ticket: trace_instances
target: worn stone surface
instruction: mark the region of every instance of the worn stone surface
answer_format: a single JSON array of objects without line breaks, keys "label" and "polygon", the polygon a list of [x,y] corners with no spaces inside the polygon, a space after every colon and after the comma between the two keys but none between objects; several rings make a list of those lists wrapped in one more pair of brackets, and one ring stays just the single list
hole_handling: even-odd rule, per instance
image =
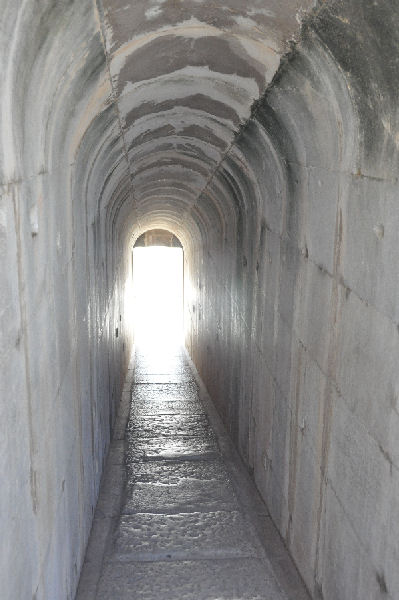
[{"label": "worn stone surface", "polygon": [[[156,598],[162,600],[181,598],[280,600],[307,598],[307,594],[285,550],[279,549],[278,560],[286,559],[285,569],[276,578],[274,568],[279,568],[277,559],[274,566],[268,559],[268,545],[278,546],[281,541],[275,529],[269,528],[267,537],[257,534],[263,529],[267,511],[251,483],[246,480],[240,460],[231,450],[227,435],[219,421],[215,424],[215,414],[200,402],[200,390],[183,352],[170,367],[171,372],[183,366],[191,379],[178,387],[181,401],[196,404],[198,413],[194,416],[185,413],[158,414],[158,404],[168,405],[172,386],[147,384],[149,405],[154,408],[151,416],[137,400],[145,400],[142,383],[134,383],[131,395],[131,410],[125,433],[126,450],[124,467],[125,481],[111,488],[108,479],[104,480],[94,522],[107,515],[103,505],[116,506],[113,496],[119,496],[119,511],[110,513],[109,527],[97,528],[93,531],[78,593],[77,600],[89,598],[108,599]],[[182,456],[151,455],[154,444],[163,445],[166,436],[173,440],[178,439],[189,450]],[[210,434],[214,437],[215,453],[210,458],[206,448]],[[145,354],[138,352],[136,363],[144,365]],[[204,441],[193,452],[192,439]],[[145,456],[137,458],[135,448],[145,449]],[[253,502],[258,497],[258,504],[249,505],[248,496]],[[193,430],[193,425],[200,423],[198,430]],[[144,373],[141,367],[138,379]]]},{"label": "worn stone surface", "polygon": [[177,562],[130,563],[128,568],[124,565],[111,563],[107,566],[104,575],[104,581],[97,596],[98,600],[108,600],[114,597],[145,600],[176,600],[215,600],[234,600],[238,598],[242,600],[269,600],[280,597],[280,592],[276,587],[273,577],[268,576],[262,568],[262,564],[259,560],[239,557],[239,559],[189,561],[185,560]]},{"label": "worn stone surface", "polygon": [[[115,542],[115,560],[145,561],[166,560],[182,560],[189,557],[195,560],[240,557],[257,557],[256,541],[251,534],[250,526],[239,512],[235,511],[199,512],[195,511],[173,514],[140,513],[134,516],[121,516]],[[141,490],[137,489],[135,493],[139,495]]]},{"label": "worn stone surface", "polygon": [[132,497],[127,500],[124,513],[149,512],[153,514],[167,510],[167,512],[193,512],[199,507],[201,511],[232,510],[238,506],[231,487],[225,481],[221,482],[210,479],[202,480],[188,477],[176,484],[142,483],[136,483],[129,491]]}]

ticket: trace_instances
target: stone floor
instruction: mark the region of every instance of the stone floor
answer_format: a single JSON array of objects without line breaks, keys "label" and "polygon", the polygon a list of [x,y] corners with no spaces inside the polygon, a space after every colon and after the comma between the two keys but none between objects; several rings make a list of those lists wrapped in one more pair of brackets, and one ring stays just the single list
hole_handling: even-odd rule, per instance
[{"label": "stone floor", "polygon": [[304,600],[308,596],[283,544],[272,523],[266,509],[233,447],[205,390],[182,348],[160,348],[155,352],[145,348],[136,352],[134,366],[129,371],[103,480],[76,600]]}]

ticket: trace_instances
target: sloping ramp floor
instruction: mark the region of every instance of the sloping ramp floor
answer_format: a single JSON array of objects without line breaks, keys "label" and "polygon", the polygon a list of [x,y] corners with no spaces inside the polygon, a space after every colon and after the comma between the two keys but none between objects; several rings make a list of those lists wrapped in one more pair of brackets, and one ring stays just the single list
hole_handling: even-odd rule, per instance
[{"label": "sloping ramp floor", "polygon": [[156,351],[146,348],[137,351],[126,381],[113,439],[103,478],[92,530],[76,600],[304,600],[309,598],[294,566],[255,488],[232,445],[210,400],[183,348],[158,347]]}]

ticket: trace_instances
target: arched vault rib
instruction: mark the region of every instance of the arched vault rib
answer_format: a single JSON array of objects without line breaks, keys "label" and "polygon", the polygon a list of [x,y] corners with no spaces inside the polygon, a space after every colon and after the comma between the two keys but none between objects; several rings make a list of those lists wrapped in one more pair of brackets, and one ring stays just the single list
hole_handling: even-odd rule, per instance
[{"label": "arched vault rib", "polygon": [[[277,70],[281,57],[289,48],[288,41],[294,38],[300,27],[298,16],[313,7],[313,0],[287,0],[269,7],[256,0],[244,3],[234,0],[222,4],[189,0],[182,2],[143,1],[128,3],[117,0],[98,0],[97,5],[114,104],[117,111],[121,138],[130,176],[130,202],[137,207],[137,225],[141,230],[140,220],[150,211],[152,201],[159,207],[163,202],[169,211],[187,214],[200,198],[233,146],[237,133],[250,116],[252,103],[262,95]],[[175,199],[182,198],[179,181],[183,181],[187,189],[187,204],[173,203],[175,187]]]}]

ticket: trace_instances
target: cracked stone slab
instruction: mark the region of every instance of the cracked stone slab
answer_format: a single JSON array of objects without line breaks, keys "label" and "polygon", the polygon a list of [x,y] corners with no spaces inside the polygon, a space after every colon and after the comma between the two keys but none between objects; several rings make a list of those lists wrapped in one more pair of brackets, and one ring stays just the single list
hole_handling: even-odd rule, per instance
[{"label": "cracked stone slab", "polygon": [[226,511],[239,510],[238,502],[232,485],[228,482],[223,482],[219,480],[204,480],[189,479],[174,484],[140,483],[128,487],[126,501],[122,512],[126,514],[137,513],[178,513],[199,511],[204,512],[210,512],[219,510]]},{"label": "cracked stone slab", "polygon": [[283,600],[284,596],[278,586],[273,575],[262,562],[256,559],[235,559],[211,561],[206,560],[192,561],[141,563],[110,563],[106,566],[96,600],[166,600]]},{"label": "cracked stone slab", "polygon": [[129,471],[129,475],[128,479],[130,483],[138,482],[168,484],[177,484],[183,481],[194,479],[204,481],[210,481],[214,480],[223,481],[230,481],[225,465],[219,457],[217,460],[207,461],[171,461],[165,462],[159,461],[135,463]]},{"label": "cracked stone slab", "polygon": [[191,373],[186,371],[177,371],[179,372],[167,373],[160,373],[156,374],[152,373],[142,373],[138,372],[135,382],[136,385],[161,384],[179,384],[188,382],[192,382],[193,377]]},{"label": "cracked stone slab", "polygon": [[210,436],[206,438],[202,437],[181,436],[177,437],[160,437],[153,439],[149,438],[139,439],[129,444],[126,457],[128,463],[131,461],[167,459],[168,460],[185,459],[196,459],[215,458],[218,452],[218,446],[215,438]]},{"label": "cracked stone slab", "polygon": [[141,385],[133,387],[132,396],[132,405],[136,402],[140,404],[140,401],[150,404],[154,401],[159,402],[160,398],[165,402],[172,402],[181,401],[198,403],[198,387],[193,381],[183,383],[156,383],[149,385]]},{"label": "cracked stone slab", "polygon": [[156,357],[147,359],[143,357],[136,360],[135,369],[135,373],[141,372],[150,373],[170,373],[174,371],[182,371],[182,370],[190,372],[188,361],[179,356],[173,357],[158,356],[160,357]]},{"label": "cracked stone slab", "polygon": [[180,415],[136,415],[131,418],[128,428],[128,436],[134,438],[138,438],[165,436],[179,436],[183,435],[198,436],[207,436],[211,435],[211,430],[210,425],[205,415],[199,414],[193,415],[184,413]]},{"label": "cracked stone slab", "polygon": [[149,416],[162,415],[176,415],[185,414],[200,415],[204,412],[199,402],[188,402],[184,400],[178,400],[165,402],[160,398],[156,399],[153,399],[151,403],[144,401],[137,402],[132,405],[131,414],[132,419],[134,419],[138,416],[145,415]]},{"label": "cracked stone slab", "polygon": [[187,377],[187,380],[191,381],[193,377],[190,367],[187,363],[183,364],[181,360],[177,359],[173,361],[157,361],[141,362],[136,365],[135,372],[135,379],[136,383],[142,381],[148,375],[174,375],[178,377],[183,376]]},{"label": "cracked stone slab", "polygon": [[183,513],[170,515],[164,514],[137,514],[133,516],[122,515],[116,533],[113,560],[152,561],[162,560],[209,559],[240,557],[258,557],[262,555],[262,550],[260,544],[249,523],[239,511],[217,511],[208,513]]}]

